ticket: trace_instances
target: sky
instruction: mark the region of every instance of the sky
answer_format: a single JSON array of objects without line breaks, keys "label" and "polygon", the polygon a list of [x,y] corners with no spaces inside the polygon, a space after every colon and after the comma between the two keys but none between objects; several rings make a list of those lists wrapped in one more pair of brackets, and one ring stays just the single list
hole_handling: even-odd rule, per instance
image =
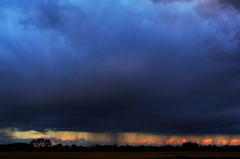
[{"label": "sky", "polygon": [[147,144],[179,144],[185,141],[194,141],[204,144],[233,145],[240,144],[240,64],[240,0],[71,0],[0,0],[0,143],[19,142],[27,142],[34,138],[42,137],[49,138],[55,143],[59,142],[74,143],[85,145],[116,143]]}]

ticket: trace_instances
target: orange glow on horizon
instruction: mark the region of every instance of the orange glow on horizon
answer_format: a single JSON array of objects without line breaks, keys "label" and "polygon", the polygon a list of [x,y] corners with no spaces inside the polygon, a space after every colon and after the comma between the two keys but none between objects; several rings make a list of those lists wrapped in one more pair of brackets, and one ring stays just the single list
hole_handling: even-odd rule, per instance
[{"label": "orange glow on horizon", "polygon": [[51,141],[52,146],[54,146],[58,144],[53,141]]},{"label": "orange glow on horizon", "polygon": [[205,139],[204,141],[203,139],[203,144],[206,145],[212,145],[213,141],[213,139]]},{"label": "orange glow on horizon", "polygon": [[180,141],[175,140],[171,138],[169,138],[166,142],[167,145],[180,145]]},{"label": "orange glow on horizon", "polygon": [[230,141],[230,145],[235,146],[236,146],[240,145],[240,139],[233,139],[231,140]]},{"label": "orange glow on horizon", "polygon": [[233,146],[240,145],[240,135],[200,135],[195,135],[197,136],[191,135],[171,135],[173,136],[159,134],[130,132],[131,133],[99,133],[85,132],[63,131],[53,131],[49,130],[43,133],[32,130],[30,131],[20,131],[9,129],[4,130],[0,130],[0,133],[3,132],[13,137],[13,139],[21,140],[43,138],[52,140],[53,145],[57,143],[68,144],[90,145],[99,144],[109,144],[128,145],[126,144],[133,145],[150,145],[154,146],[167,145],[177,146],[187,142],[197,143],[201,145],[219,145],[217,146],[229,145]]},{"label": "orange glow on horizon", "polygon": [[79,137],[56,137],[57,140],[66,141],[74,141],[81,140],[81,138]]},{"label": "orange glow on horizon", "polygon": [[148,144],[148,140],[146,139],[143,140],[139,142],[141,145],[147,145]]},{"label": "orange glow on horizon", "polygon": [[216,143],[216,145],[228,145],[228,141],[226,140],[218,140]]},{"label": "orange glow on horizon", "polygon": [[164,143],[160,140],[156,141],[153,141],[152,144],[157,145],[159,146],[163,144]]},{"label": "orange glow on horizon", "polygon": [[34,136],[31,138],[35,139],[42,138],[48,138],[49,139],[51,137],[47,136]]},{"label": "orange glow on horizon", "polygon": [[189,142],[185,139],[183,139],[181,143],[181,144]]},{"label": "orange glow on horizon", "polygon": [[106,139],[108,143],[111,143],[111,140],[107,138]]}]

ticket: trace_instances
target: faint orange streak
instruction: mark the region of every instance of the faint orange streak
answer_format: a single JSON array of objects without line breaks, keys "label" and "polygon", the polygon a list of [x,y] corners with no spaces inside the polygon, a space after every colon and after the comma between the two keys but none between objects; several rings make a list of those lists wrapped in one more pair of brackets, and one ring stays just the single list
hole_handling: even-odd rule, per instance
[{"label": "faint orange streak", "polygon": [[54,146],[58,144],[53,141],[51,141],[53,147]]},{"label": "faint orange streak", "polygon": [[107,142],[110,143],[111,142],[110,139],[106,138]]},{"label": "faint orange streak", "polygon": [[213,143],[213,139],[205,139],[204,141],[203,139],[203,144],[206,145],[211,145]]},{"label": "faint orange streak", "polygon": [[35,139],[40,138],[44,138],[41,136],[34,136],[31,138]]},{"label": "faint orange streak", "polygon": [[80,139],[82,138],[76,137],[57,137],[56,139],[63,141],[75,141]]},{"label": "faint orange streak", "polygon": [[166,143],[168,145],[180,145],[180,142],[175,140],[171,138],[167,140]]},{"label": "faint orange streak", "polygon": [[228,143],[228,141],[226,140],[218,140],[216,143],[216,145],[227,145]]},{"label": "faint orange streak", "polygon": [[158,141],[157,143],[158,145],[162,145],[164,143],[162,141]]},{"label": "faint orange streak", "polygon": [[231,140],[230,141],[230,145],[231,145],[235,146],[240,145],[240,139],[233,139]]},{"label": "faint orange streak", "polygon": [[164,143],[160,140],[156,141],[151,142],[155,145],[162,145]]},{"label": "faint orange streak", "polygon": [[171,145],[173,142],[173,138],[172,140],[171,138],[167,140],[166,143],[167,145]]},{"label": "faint orange streak", "polygon": [[145,140],[138,142],[143,145],[145,144],[148,144],[148,140],[146,138]]},{"label": "faint orange streak", "polygon": [[45,138],[49,139],[51,137],[49,136],[34,136],[31,138],[36,139],[41,138]]},{"label": "faint orange streak", "polygon": [[187,143],[187,141],[188,140],[184,139],[182,140],[182,144],[185,143]]}]

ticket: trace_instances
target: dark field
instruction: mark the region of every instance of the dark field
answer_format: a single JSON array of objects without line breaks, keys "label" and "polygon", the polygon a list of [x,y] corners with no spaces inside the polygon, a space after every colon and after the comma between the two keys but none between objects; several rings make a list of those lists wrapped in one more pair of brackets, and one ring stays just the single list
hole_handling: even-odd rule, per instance
[{"label": "dark field", "polygon": [[202,158],[221,159],[232,159],[232,158],[236,159],[240,159],[240,152],[0,152],[0,159],[159,159],[163,158],[174,159],[182,159],[195,157],[198,159]]}]

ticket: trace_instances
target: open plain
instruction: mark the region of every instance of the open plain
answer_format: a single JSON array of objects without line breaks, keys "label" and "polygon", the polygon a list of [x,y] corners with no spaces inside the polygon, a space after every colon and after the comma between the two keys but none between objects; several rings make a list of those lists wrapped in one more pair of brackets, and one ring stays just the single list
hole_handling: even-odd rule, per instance
[{"label": "open plain", "polygon": [[0,159],[162,159],[180,159],[195,158],[200,159],[204,158],[209,159],[229,159],[233,158],[236,159],[240,159],[240,152],[0,152]]}]

